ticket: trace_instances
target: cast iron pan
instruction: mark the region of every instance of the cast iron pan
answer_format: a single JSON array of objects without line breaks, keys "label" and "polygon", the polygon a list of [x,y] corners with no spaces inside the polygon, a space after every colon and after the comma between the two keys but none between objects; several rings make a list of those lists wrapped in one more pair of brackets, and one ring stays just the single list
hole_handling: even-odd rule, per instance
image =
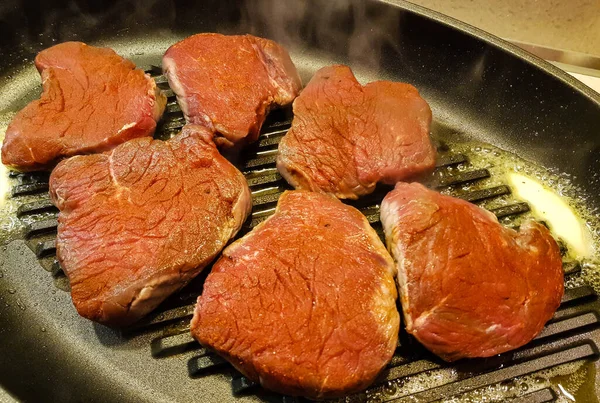
[{"label": "cast iron pan", "polygon": [[[11,115],[40,93],[40,81],[32,62],[37,51],[62,41],[77,40],[110,46],[154,75],[169,96],[168,88],[157,67],[167,46],[196,32],[250,33],[271,38],[287,46],[306,83],[316,68],[333,63],[350,64],[362,80],[391,79],[415,84],[429,102],[435,115],[434,136],[439,140],[442,170],[462,163],[466,172],[437,185],[459,187],[486,179],[486,171],[469,165],[469,155],[459,155],[444,147],[444,140],[459,133],[459,137],[488,142],[571,178],[592,209],[600,208],[599,182],[600,162],[600,96],[559,70],[490,35],[456,21],[402,1],[313,0],[304,2],[264,1],[74,1],[3,1],[0,7],[0,123],[6,125]],[[53,241],[56,212],[47,201],[47,175],[12,175],[9,180],[13,195],[3,207],[15,227],[0,255],[0,380],[6,400],[9,394],[19,400],[68,402],[115,401],[187,401],[220,402],[234,400],[295,401],[262,391],[191,340],[186,330],[194,298],[201,291],[202,277],[164,303],[157,312],[134,328],[117,332],[78,317],[72,306],[65,279],[54,259]],[[368,397],[385,399],[409,394],[426,402],[502,382],[510,386],[511,378],[582,359],[596,362],[600,340],[599,305],[593,290],[573,280],[561,307],[540,338],[518,351],[484,360],[444,364],[402,332],[400,349],[379,385],[352,399],[358,402]],[[272,171],[277,140],[289,125],[290,111],[279,111],[269,118],[261,143],[248,149],[240,162],[255,192],[255,215],[245,230],[262,220],[286,185]],[[168,111],[157,135],[166,137],[182,127],[181,113],[171,95]],[[506,396],[521,396],[522,401],[547,401],[555,399],[553,390],[543,387],[513,391]],[[527,211],[527,206],[517,203],[494,212],[507,219]],[[415,376],[426,376],[430,370],[442,374],[437,382],[408,387]],[[369,199],[359,205],[377,228],[376,199]],[[484,199],[506,194],[507,189],[478,193]],[[566,277],[578,275],[576,268]]]}]

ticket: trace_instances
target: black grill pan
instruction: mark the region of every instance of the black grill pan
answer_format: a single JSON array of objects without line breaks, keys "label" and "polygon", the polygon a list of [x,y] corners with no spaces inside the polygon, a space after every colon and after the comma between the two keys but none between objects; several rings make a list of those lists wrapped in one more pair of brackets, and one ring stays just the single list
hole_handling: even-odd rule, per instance
[{"label": "black grill pan", "polygon": [[[76,40],[111,46],[153,75],[168,98],[167,112],[155,136],[167,139],[183,126],[183,116],[159,68],[161,56],[171,43],[196,32],[249,33],[269,37],[288,46],[305,82],[318,67],[334,63],[350,64],[362,80],[391,79],[413,83],[431,104],[435,120],[433,132],[440,154],[436,176],[430,185],[491,209],[506,225],[514,225],[530,206],[511,197],[511,188],[475,162],[475,155],[454,150],[448,139],[457,137],[490,143],[549,169],[568,175],[594,211],[600,208],[599,182],[600,162],[600,96],[557,69],[488,34],[410,3],[391,1],[314,0],[302,2],[260,1],[103,1],[64,0],[58,1],[5,1],[0,7],[0,125],[40,92],[39,78],[31,63],[37,51],[61,41]],[[296,402],[302,399],[279,396],[265,391],[193,341],[187,332],[195,298],[201,291],[206,272],[135,326],[118,332],[79,318],[70,301],[67,281],[55,257],[56,213],[47,196],[48,173],[10,174],[11,192],[5,213],[15,226],[0,254],[0,382],[5,392],[0,399],[29,401],[90,402],[197,401],[201,402],[250,401]],[[596,366],[600,341],[600,303],[593,289],[577,279],[582,267],[576,262],[564,263],[568,288],[559,311],[538,337],[523,348],[488,359],[446,364],[430,354],[402,331],[396,355],[376,384],[367,391],[346,401],[433,401],[497,387],[508,390],[500,399],[521,402],[547,402],[557,400],[556,390],[545,385],[527,390],[508,387],[522,378],[557,366],[587,360],[589,369]],[[271,113],[257,143],[246,150],[237,163],[253,190],[253,213],[241,232],[246,232],[270,215],[286,184],[273,166],[279,141],[289,127],[292,117],[290,109]],[[383,188],[355,203],[381,235],[378,206],[387,189]],[[437,373],[438,381],[414,386],[416,378],[434,379]],[[590,391],[599,388],[592,378]],[[505,201],[494,207],[494,200]]]}]

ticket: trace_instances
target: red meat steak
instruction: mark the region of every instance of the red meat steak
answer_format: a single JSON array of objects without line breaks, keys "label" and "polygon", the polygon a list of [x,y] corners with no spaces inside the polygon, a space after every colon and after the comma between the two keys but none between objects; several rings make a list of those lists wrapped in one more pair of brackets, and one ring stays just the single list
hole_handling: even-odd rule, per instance
[{"label": "red meat steak", "polygon": [[397,344],[399,317],[395,304],[396,294],[393,262],[377,235],[360,212],[327,195],[303,191],[293,191],[282,194],[274,215],[243,238],[227,247],[205,282],[203,294],[199,297],[191,327],[193,336],[202,344],[217,351],[248,377],[277,392],[314,398],[336,397],[357,391],[368,386],[391,359]]},{"label": "red meat steak", "polygon": [[33,101],[17,114],[8,127],[2,149],[2,163],[21,170],[31,170],[47,168],[61,158],[81,154],[106,151],[130,139],[152,135],[165,107],[166,99],[157,88],[153,79],[140,70],[136,70],[132,62],[121,57],[109,48],[97,48],[78,42],[66,42],[47,49],[39,53],[35,60],[36,66],[42,77],[43,91],[40,99]]},{"label": "red meat steak", "polygon": [[358,83],[351,70],[345,66],[330,66],[319,70],[293,104],[294,118],[291,128],[280,143],[277,165],[280,172],[290,184],[297,188],[329,193],[341,198],[353,199],[372,192],[378,182],[389,184],[420,176],[431,171],[435,164],[435,152],[429,137],[429,133],[432,116],[429,106],[414,87],[408,84],[384,81],[378,81],[362,86]]},{"label": "red meat steak", "polygon": [[381,203],[381,216],[389,248],[397,263],[399,288],[407,331],[417,338],[424,346],[447,361],[468,357],[487,357],[520,347],[534,338],[559,306],[563,293],[563,269],[558,247],[546,227],[531,220],[522,225],[519,232],[501,226],[494,215],[470,203],[429,190],[419,184],[398,183]]},{"label": "red meat steak", "polygon": [[53,202],[60,210],[57,243],[58,258],[70,281],[73,302],[81,316],[109,325],[124,325],[132,323],[153,309],[170,294],[184,286],[206,266],[238,231],[251,209],[250,193],[243,175],[219,154],[212,140],[212,133],[202,127],[185,126],[181,134],[166,142],[149,138],[135,139],[117,147],[109,153],[73,157],[58,164],[50,178],[50,191]]},{"label": "red meat steak", "polygon": [[202,124],[218,132],[217,144],[228,147],[240,142],[251,142],[256,140],[267,113],[272,107],[290,104],[297,95],[301,85],[300,79],[294,65],[285,49],[273,41],[249,35],[235,36],[208,33],[195,35],[177,43],[169,48],[163,58],[163,69],[183,111],[189,123]]}]

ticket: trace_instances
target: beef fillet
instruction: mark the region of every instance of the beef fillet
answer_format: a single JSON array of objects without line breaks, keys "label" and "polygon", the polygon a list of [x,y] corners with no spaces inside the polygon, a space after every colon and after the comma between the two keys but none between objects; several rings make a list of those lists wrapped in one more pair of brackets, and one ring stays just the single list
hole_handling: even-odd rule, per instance
[{"label": "beef fillet", "polygon": [[32,170],[48,168],[61,158],[81,154],[106,151],[130,139],[152,135],[165,107],[166,99],[157,88],[153,79],[140,70],[136,70],[132,62],[119,56],[111,49],[94,47],[78,42],[66,42],[41,51],[35,59],[35,64],[42,77],[43,91],[40,99],[33,101],[17,114],[8,127],[2,147],[2,162],[18,170]]},{"label": "beef fillet", "polygon": [[397,182],[421,176],[432,171],[435,165],[435,152],[429,137],[429,133],[432,116],[429,106],[414,87],[408,84],[385,81],[376,81],[361,87],[348,66],[329,66],[318,71],[294,103],[294,117],[291,128],[279,144],[277,167],[284,178],[296,188],[329,193],[341,198],[355,199],[373,191],[378,182],[393,185]]},{"label": "beef fillet", "polygon": [[301,87],[301,82],[295,67],[285,49],[273,41],[249,35],[229,36],[212,33],[194,35],[177,43],[169,48],[163,58],[163,69],[183,111],[189,123],[202,124],[217,132],[216,143],[227,148],[241,142],[251,142],[256,140],[267,113],[272,107],[290,104],[297,95]]},{"label": "beef fillet", "polygon": [[170,294],[184,286],[206,266],[238,231],[251,209],[250,191],[242,174],[219,154],[212,140],[212,133],[203,127],[185,126],[181,134],[167,141],[140,138],[122,144],[108,153],[73,157],[58,164],[50,178],[50,192],[53,203],[60,209],[57,242],[57,256],[70,282],[73,302],[81,316],[109,325],[128,325],[153,309]]},{"label": "beef fillet", "polygon": [[207,278],[191,324],[192,334],[201,344],[213,349],[228,360],[243,374],[267,388],[287,395],[300,395],[315,399],[341,396],[366,388],[390,360],[397,345],[399,318],[395,303],[396,297],[393,262],[377,235],[360,212],[327,195],[303,191],[291,191],[281,195],[275,214],[246,236],[227,247]]},{"label": "beef fillet", "polygon": [[527,343],[537,335],[559,306],[563,293],[563,270],[558,246],[546,227],[534,221],[524,223],[518,232],[500,225],[493,214],[465,201],[431,191],[419,184],[398,183],[381,203],[381,217],[389,249],[397,263],[399,292],[407,331],[417,338],[424,346],[447,361],[476,357],[488,357],[517,348]]}]

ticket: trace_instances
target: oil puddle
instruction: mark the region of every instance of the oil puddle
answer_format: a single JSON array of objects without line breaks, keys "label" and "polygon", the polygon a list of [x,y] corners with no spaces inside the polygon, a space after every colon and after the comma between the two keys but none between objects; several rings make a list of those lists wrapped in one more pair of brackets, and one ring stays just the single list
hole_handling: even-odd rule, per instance
[{"label": "oil puddle", "polygon": [[456,396],[452,398],[442,399],[443,403],[468,403],[491,402],[501,402],[525,396],[531,393],[545,389],[550,389],[555,393],[557,403],[571,403],[575,402],[590,403],[598,403],[598,399],[595,393],[595,387],[596,370],[594,362],[584,361],[576,361],[576,362],[560,365],[553,368],[492,385]]},{"label": "oil puddle", "polygon": [[[595,390],[596,369],[594,362],[582,360],[555,366],[551,368],[490,385],[439,400],[445,403],[460,403],[503,402],[522,397],[544,389],[551,389],[556,397],[555,402],[565,403],[578,402],[598,403]],[[439,368],[391,381],[379,386],[371,388],[358,399],[348,398],[340,401],[350,402],[366,400],[371,403],[389,401],[403,398],[409,401],[419,401],[414,394],[446,385],[464,379],[464,375],[452,368]]]},{"label": "oil puddle", "polygon": [[549,380],[555,392],[559,397],[558,401],[569,402],[575,402],[598,403],[599,401],[596,395],[596,368],[594,362],[586,362],[577,370],[571,374],[563,375],[557,375]]}]

